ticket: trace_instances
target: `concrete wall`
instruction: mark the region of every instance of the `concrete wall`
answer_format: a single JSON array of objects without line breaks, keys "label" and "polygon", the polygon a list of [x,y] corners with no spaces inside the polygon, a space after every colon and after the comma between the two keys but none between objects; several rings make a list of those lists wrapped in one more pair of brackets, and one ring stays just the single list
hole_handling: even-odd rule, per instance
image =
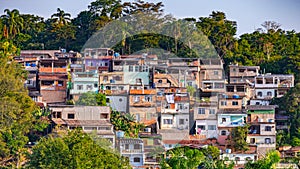
[{"label": "concrete wall", "polygon": [[106,98],[109,98],[110,102],[107,104],[112,107],[112,110],[116,110],[120,112],[123,112],[128,113],[129,106],[128,103],[128,96],[114,95],[110,96],[106,96]]}]

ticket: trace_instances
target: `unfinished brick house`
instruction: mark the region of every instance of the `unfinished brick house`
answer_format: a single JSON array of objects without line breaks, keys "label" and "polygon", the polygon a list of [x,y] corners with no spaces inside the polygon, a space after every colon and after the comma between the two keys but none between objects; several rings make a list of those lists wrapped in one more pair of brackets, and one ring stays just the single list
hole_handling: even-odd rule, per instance
[{"label": "unfinished brick house", "polygon": [[67,94],[67,83],[68,79],[67,72],[67,61],[65,60],[43,59],[44,60],[40,60],[39,67],[39,72],[40,92],[42,97],[42,101],[48,104],[49,103],[64,103],[66,102]]}]

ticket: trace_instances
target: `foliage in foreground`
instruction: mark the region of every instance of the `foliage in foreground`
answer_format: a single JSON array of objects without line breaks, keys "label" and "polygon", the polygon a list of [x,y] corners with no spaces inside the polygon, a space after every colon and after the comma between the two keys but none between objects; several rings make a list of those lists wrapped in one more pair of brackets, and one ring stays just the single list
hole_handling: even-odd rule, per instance
[{"label": "foliage in foreground", "polygon": [[254,162],[249,162],[245,165],[245,169],[273,169],[275,168],[275,164],[279,162],[280,160],[280,153],[278,151],[274,150],[269,152],[268,152],[266,156],[262,159],[260,159]]},{"label": "foliage in foreground", "polygon": [[228,165],[225,164],[224,161],[219,159],[219,149],[213,146],[209,146],[206,148],[201,149],[201,150],[188,147],[179,147],[172,149],[167,152],[167,158],[162,161],[160,166],[164,169],[181,169],[186,168],[193,169],[201,167],[201,168],[208,169],[232,169],[233,167],[233,163]]},{"label": "foliage in foreground", "polygon": [[125,136],[130,137],[137,138],[138,136],[139,131],[141,131],[144,127],[144,125],[140,123],[136,122],[134,122],[134,118],[132,115],[128,114],[121,114],[120,112],[116,111],[112,111],[111,115],[111,119],[110,119],[112,124],[113,124],[115,130],[120,130],[125,132]]},{"label": "foliage in foreground", "polygon": [[12,42],[6,41],[0,41],[0,167],[8,166],[15,167],[19,167],[24,159],[23,155],[26,150],[25,147],[29,140],[28,135],[31,135],[37,131],[42,131],[48,125],[40,120],[40,118],[43,114],[35,104],[33,100],[29,97],[27,91],[24,87],[24,83],[26,78],[26,73],[20,65],[12,60],[12,56],[13,56],[18,52],[18,48],[14,46]]},{"label": "foliage in foreground", "polygon": [[28,155],[29,160],[27,168],[41,169],[72,168],[76,169],[83,168],[113,168],[111,169],[131,168],[128,160],[115,153],[104,147],[102,147],[91,137],[87,134],[79,130],[68,131],[68,134],[61,137],[56,137],[49,136],[48,138],[44,138],[39,141],[37,145],[32,148],[32,153]]}]

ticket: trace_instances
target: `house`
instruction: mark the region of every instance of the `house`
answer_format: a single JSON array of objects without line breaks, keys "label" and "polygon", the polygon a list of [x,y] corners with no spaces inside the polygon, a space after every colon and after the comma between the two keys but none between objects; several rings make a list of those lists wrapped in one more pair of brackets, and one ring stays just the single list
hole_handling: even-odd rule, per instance
[{"label": "house", "polygon": [[71,130],[77,128],[81,128],[84,132],[89,133],[94,132],[98,135],[109,140],[114,147],[115,143],[115,137],[113,129],[113,125],[110,122],[110,108],[107,106],[85,106],[63,105],[56,105],[58,104],[51,105],[50,103],[49,108],[51,112],[51,119],[54,125],[57,125],[65,129],[69,129]]},{"label": "house", "polygon": [[199,82],[198,86],[199,86],[202,92],[224,92],[225,90],[225,79],[223,67],[223,61],[220,59],[201,59],[200,62],[200,69]]},{"label": "house", "polygon": [[220,59],[200,59],[200,70],[198,84],[199,88],[196,95],[196,98],[193,109],[194,110],[190,117],[190,121],[195,123],[194,124],[190,123],[190,128],[191,134],[195,134],[200,139],[209,139],[218,137],[218,125],[217,121],[218,117],[217,114],[219,106],[219,94],[225,93],[225,79],[223,67],[223,61]]},{"label": "house", "polygon": [[256,145],[257,147],[257,151],[258,157],[260,157],[264,156],[267,151],[274,149],[276,149],[276,133],[275,114],[275,110],[276,106],[272,105],[267,106],[255,105],[248,105],[247,108],[247,123],[250,125],[248,134],[247,138],[247,142],[251,145]]},{"label": "house", "polygon": [[126,138],[118,138],[117,141],[117,147],[119,150],[121,155],[129,158],[129,161],[131,165],[134,169],[140,168],[140,167],[144,166],[145,161],[144,144],[142,139]]},{"label": "house", "polygon": [[255,79],[255,98],[250,101],[250,105],[268,105],[270,104],[270,100],[275,97],[277,98],[281,97],[292,87],[294,87],[294,76],[292,75],[279,75],[273,74],[267,73],[269,74],[264,74],[256,76]]},{"label": "house", "polygon": [[98,74],[97,69],[96,71],[84,72],[76,72],[72,73],[72,87],[70,91],[71,98],[72,97],[75,101],[79,99],[79,98],[82,93],[92,92],[97,93],[99,89]]},{"label": "house", "polygon": [[42,97],[42,101],[46,103],[64,103],[66,102],[67,94],[67,83],[68,79],[67,72],[67,64],[66,60],[44,59],[39,61],[39,78],[40,92]]},{"label": "house", "polygon": [[254,85],[255,81],[255,78],[258,74],[259,76],[260,67],[258,66],[240,66],[237,64],[231,64],[233,65],[229,65],[229,83],[232,84],[245,84]]},{"label": "house", "polygon": [[217,126],[217,120],[218,102],[218,98],[216,94],[210,93],[200,93],[201,97],[200,98],[202,99],[196,100],[196,101],[194,105],[194,110],[192,115],[191,120],[194,120],[193,124],[195,120],[194,130],[192,133],[197,135],[199,139],[217,138],[218,137]]},{"label": "house", "polygon": [[151,88],[149,88],[149,86],[134,85],[130,85],[129,96],[129,110],[130,114],[134,115],[137,122],[141,122],[142,123],[146,122],[150,120],[157,120],[156,105],[156,90]]},{"label": "house", "polygon": [[110,73],[113,69],[112,65],[112,60],[114,56],[114,51],[108,48],[85,48],[83,52],[84,54],[83,64],[85,65],[85,70],[91,71],[89,70],[95,70],[99,71],[99,73],[103,71],[107,72],[109,71]]},{"label": "house", "polygon": [[226,140],[230,134],[232,129],[239,126],[243,126],[246,125],[246,120],[247,114],[242,110],[234,110],[236,111],[230,110],[219,110],[218,115],[218,120],[217,124],[218,132],[218,140],[219,144],[223,145],[227,143]]},{"label": "house", "polygon": [[[143,140],[144,145],[145,159],[145,165],[150,167],[153,168],[158,168],[160,165],[161,154],[163,153],[165,149],[164,148],[162,144],[162,135],[155,132],[152,127],[147,126],[144,132],[139,133],[139,138]],[[155,120],[150,123],[154,123],[151,126],[156,125],[156,120]]]}]

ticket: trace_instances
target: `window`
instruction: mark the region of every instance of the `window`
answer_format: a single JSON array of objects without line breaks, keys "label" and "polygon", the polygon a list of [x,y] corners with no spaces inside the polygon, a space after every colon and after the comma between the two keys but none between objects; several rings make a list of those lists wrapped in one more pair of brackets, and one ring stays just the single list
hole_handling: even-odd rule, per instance
[{"label": "window", "polygon": [[260,102],[256,102],[256,105],[260,105]]},{"label": "window", "polygon": [[236,72],[236,68],[233,68],[233,72]]},{"label": "window", "polygon": [[142,79],[141,78],[137,78],[136,81],[137,84],[141,84],[142,83]]},{"label": "window", "polygon": [[77,90],[83,90],[83,85],[77,85]]},{"label": "window", "polygon": [[108,81],[108,76],[104,76],[103,79],[104,82]]},{"label": "window", "polygon": [[215,114],[215,109],[209,109],[209,114]]},{"label": "window", "polygon": [[71,113],[73,114],[68,114],[67,118],[68,116],[68,119],[74,119],[75,118],[75,114]]},{"label": "window", "polygon": [[226,106],[227,105],[227,101],[221,101],[221,106]]},{"label": "window", "polygon": [[220,89],[224,88],[224,83],[215,83],[215,87],[216,89]]},{"label": "window", "polygon": [[226,131],[224,130],[222,130],[221,133],[221,135],[225,136],[226,135]]},{"label": "window", "polygon": [[270,126],[265,126],[265,131],[271,131],[272,129],[272,127]]},{"label": "window", "polygon": [[214,75],[218,75],[219,72],[218,71],[214,71]]},{"label": "window", "polygon": [[101,113],[100,115],[100,119],[108,119],[108,114],[104,113]]},{"label": "window", "polygon": [[145,101],[147,102],[151,102],[152,100],[152,96],[151,95],[147,95],[146,97],[145,95]]},{"label": "window", "polygon": [[122,102],[124,100],[121,98],[119,98],[119,102]]},{"label": "window", "polygon": [[134,144],[134,149],[141,149],[141,145],[139,144]]},{"label": "window", "polygon": [[260,97],[262,97],[262,92],[258,92],[257,95]]},{"label": "window", "polygon": [[94,85],[94,88],[97,88],[98,86],[98,84],[96,82]]},{"label": "window", "polygon": [[272,92],[270,91],[268,91],[267,94],[267,96],[272,96]]},{"label": "window", "polygon": [[203,130],[205,130],[205,125],[197,125],[197,128]]},{"label": "window", "polygon": [[205,108],[198,108],[198,114],[205,114]]},{"label": "window", "polygon": [[111,130],[111,128],[109,127],[98,127],[98,130]]},{"label": "window", "polygon": [[84,127],[84,130],[97,130],[97,127]]},{"label": "window", "polygon": [[64,82],[62,81],[58,81],[58,86],[63,86]]},{"label": "window", "polygon": [[162,83],[162,80],[158,80],[158,83]]},{"label": "window", "polygon": [[179,125],[184,125],[184,119],[179,119]]},{"label": "window", "polygon": [[237,106],[238,105],[238,101],[232,101],[232,105]]},{"label": "window", "polygon": [[225,122],[226,122],[226,118],[222,118],[222,123]]},{"label": "window", "polygon": [[139,72],[139,66],[135,66],[135,72]]},{"label": "window", "polygon": [[91,85],[87,85],[86,88],[86,90],[92,90],[93,88],[93,86]]},{"label": "window", "polygon": [[54,81],[41,81],[41,84],[47,86],[49,86],[54,85]]},{"label": "window", "polygon": [[129,68],[129,72],[133,72],[133,66],[130,65]]},{"label": "window", "polygon": [[110,98],[106,98],[106,102],[109,103],[110,103]]},{"label": "window", "polygon": [[136,162],[140,162],[140,158],[139,157],[135,157],[133,161]]},{"label": "window", "polygon": [[208,130],[216,130],[216,125],[208,125]]},{"label": "window", "polygon": [[61,118],[61,112],[53,112],[52,114],[52,118]]},{"label": "window", "polygon": [[240,157],[235,157],[235,161],[240,161]]},{"label": "window", "polygon": [[163,120],[164,124],[173,124],[173,120],[171,119],[165,119]]},{"label": "window", "polygon": [[140,100],[140,96],[134,96],[134,102],[139,102]]},{"label": "window", "polygon": [[139,122],[140,122],[140,114],[138,114],[134,115],[136,116],[136,121]]},{"label": "window", "polygon": [[252,160],[251,157],[246,157],[246,161],[251,161]]},{"label": "window", "polygon": [[125,144],[125,150],[128,150],[129,148],[129,144]]},{"label": "window", "polygon": [[184,108],[184,104],[182,103],[178,103],[177,106],[178,104],[178,108],[179,110],[183,110]]},{"label": "window", "polygon": [[258,79],[257,77],[256,82],[258,84],[263,84],[263,79]]},{"label": "window", "polygon": [[269,138],[265,138],[265,142],[266,144],[270,144],[271,143],[271,139]]},{"label": "window", "polygon": [[117,81],[121,81],[122,79],[122,77],[120,76],[114,76],[113,79]]},{"label": "window", "polygon": [[253,144],[256,142],[255,139],[256,138],[250,138],[250,143]]}]

